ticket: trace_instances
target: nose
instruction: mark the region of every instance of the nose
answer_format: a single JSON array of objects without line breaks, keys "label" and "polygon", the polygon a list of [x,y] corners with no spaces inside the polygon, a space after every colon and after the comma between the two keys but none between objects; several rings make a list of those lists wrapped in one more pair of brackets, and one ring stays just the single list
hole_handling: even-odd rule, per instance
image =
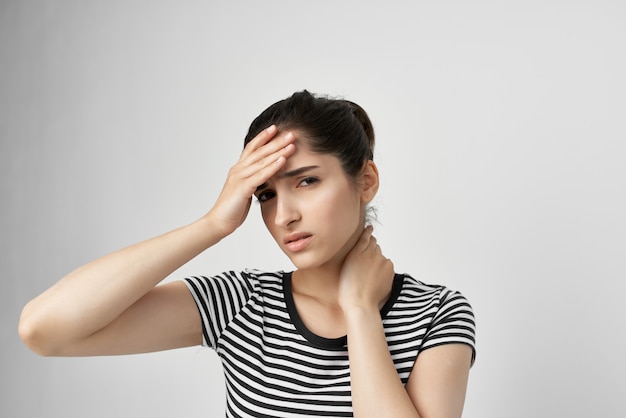
[{"label": "nose", "polygon": [[275,212],[275,217],[274,221],[277,226],[286,227],[290,226],[294,222],[298,221],[300,219],[300,215],[298,210],[297,205],[293,198],[287,194],[284,193],[280,195],[275,197],[276,201]]}]

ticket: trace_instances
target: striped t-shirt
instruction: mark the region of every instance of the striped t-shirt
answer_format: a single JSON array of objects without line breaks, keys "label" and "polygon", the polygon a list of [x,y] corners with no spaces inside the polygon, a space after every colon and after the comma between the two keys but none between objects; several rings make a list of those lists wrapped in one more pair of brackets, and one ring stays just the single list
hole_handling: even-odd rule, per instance
[{"label": "striped t-shirt", "polygon": [[[212,277],[192,277],[185,280],[198,306],[203,326],[203,344],[216,350],[222,361],[226,385],[226,417],[352,417],[350,378],[346,337],[331,339],[321,337],[308,330],[298,316],[291,289],[291,273],[247,270],[242,272],[231,271]],[[390,352],[401,381],[406,383],[419,352],[442,344],[459,343],[475,347],[475,329],[472,308],[461,294],[441,286],[425,284],[407,275],[395,274],[391,297],[380,311]]]}]

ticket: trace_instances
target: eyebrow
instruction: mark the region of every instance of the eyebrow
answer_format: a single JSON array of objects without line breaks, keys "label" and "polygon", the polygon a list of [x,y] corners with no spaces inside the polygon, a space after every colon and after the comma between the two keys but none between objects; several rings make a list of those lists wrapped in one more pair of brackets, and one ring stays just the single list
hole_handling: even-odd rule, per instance
[{"label": "eyebrow", "polygon": [[[278,179],[281,179],[294,177],[302,174],[306,172],[320,167],[316,165],[311,165],[313,166],[306,166],[282,173],[282,174],[278,175]],[[260,191],[268,186],[267,182],[264,183],[257,187],[256,191]]]}]

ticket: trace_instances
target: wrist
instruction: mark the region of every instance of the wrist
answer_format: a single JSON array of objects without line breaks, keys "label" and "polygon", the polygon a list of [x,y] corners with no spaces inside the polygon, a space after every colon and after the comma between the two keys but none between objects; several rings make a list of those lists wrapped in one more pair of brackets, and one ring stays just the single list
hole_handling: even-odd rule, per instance
[{"label": "wrist", "polygon": [[230,232],[226,232],[221,224],[215,218],[211,211],[196,221],[195,223],[199,229],[206,238],[208,246],[210,246],[217,243],[230,234]]},{"label": "wrist", "polygon": [[368,312],[379,313],[391,294],[391,289],[384,297],[379,299],[374,297],[373,295],[368,296],[356,294],[349,297],[347,296],[340,297],[339,304],[346,315],[353,313],[356,314]]},{"label": "wrist", "polygon": [[380,312],[377,304],[371,303],[353,303],[349,304],[342,305],[342,309],[344,313],[344,316],[347,322],[352,322],[370,318],[374,317],[375,318],[380,319]]}]

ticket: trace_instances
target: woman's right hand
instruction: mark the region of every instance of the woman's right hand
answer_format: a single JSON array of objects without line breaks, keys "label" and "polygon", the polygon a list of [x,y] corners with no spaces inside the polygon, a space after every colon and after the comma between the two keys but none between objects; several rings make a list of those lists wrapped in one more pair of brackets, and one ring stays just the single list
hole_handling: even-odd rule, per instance
[{"label": "woman's right hand", "polygon": [[295,136],[290,132],[276,136],[277,127],[272,125],[261,132],[246,145],[237,163],[230,169],[223,188],[214,205],[207,215],[211,217],[215,225],[224,237],[235,231],[244,221],[249,211],[252,197],[259,186],[266,182],[283,167],[287,159],[295,150],[294,140]]}]

